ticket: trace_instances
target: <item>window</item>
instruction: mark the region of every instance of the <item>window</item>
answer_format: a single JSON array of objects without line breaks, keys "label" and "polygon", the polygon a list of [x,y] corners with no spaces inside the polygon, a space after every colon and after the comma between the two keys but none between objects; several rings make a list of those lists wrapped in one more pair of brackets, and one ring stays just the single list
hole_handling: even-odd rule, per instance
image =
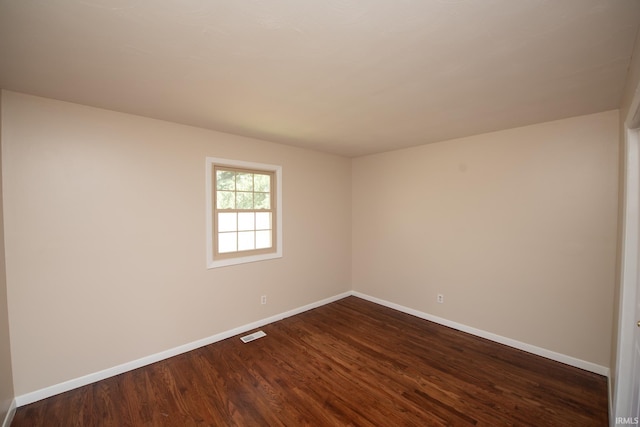
[{"label": "window", "polygon": [[211,268],[275,258],[282,256],[281,210],[281,166],[270,165],[213,158],[207,158],[207,265]]},{"label": "window", "polygon": [[252,170],[234,169],[224,166],[214,165],[214,245],[215,255],[230,254],[246,251],[273,251],[273,214],[272,203],[274,176],[272,172]]}]

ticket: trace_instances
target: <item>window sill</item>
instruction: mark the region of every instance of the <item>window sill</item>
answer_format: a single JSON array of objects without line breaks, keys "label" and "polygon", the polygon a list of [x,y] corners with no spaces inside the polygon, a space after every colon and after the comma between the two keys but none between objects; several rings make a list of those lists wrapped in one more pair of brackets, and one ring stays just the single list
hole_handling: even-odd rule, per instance
[{"label": "window sill", "polygon": [[278,252],[263,254],[256,255],[252,255],[240,257],[228,258],[217,260],[212,260],[208,262],[207,267],[208,269],[224,267],[228,266],[248,263],[262,261],[272,259],[281,258],[282,254]]}]

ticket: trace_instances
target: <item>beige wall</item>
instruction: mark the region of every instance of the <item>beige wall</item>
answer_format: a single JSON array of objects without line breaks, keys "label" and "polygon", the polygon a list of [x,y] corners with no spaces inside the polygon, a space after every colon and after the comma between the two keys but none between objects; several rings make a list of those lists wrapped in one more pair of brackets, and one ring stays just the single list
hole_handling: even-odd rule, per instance
[{"label": "beige wall", "polygon": [[[353,248],[352,285],[355,290],[459,323],[606,367],[610,362],[611,335],[616,246],[618,151],[618,111],[602,113],[476,136],[359,158],[353,161]],[[436,304],[437,293],[444,294],[445,304]]]},{"label": "beige wall", "polygon": [[[439,143],[351,160],[287,146],[9,92],[2,92],[2,135],[7,280],[15,394],[21,395],[222,332],[351,289],[467,325],[604,366],[610,366],[616,227],[618,114],[614,111]],[[210,270],[205,269],[205,159],[207,155],[283,165],[284,259]],[[445,304],[435,303],[437,292],[445,295]],[[260,295],[268,295],[268,305],[260,305]]]},{"label": "beige wall", "polygon": [[[3,215],[2,178],[1,159],[0,162],[0,422],[5,419],[8,410],[14,398],[13,380],[10,347],[6,278],[5,260],[4,239]],[[0,148],[2,144],[2,92],[0,92]]]},{"label": "beige wall", "polygon": [[[350,160],[292,147],[123,114],[4,91],[2,104],[5,122],[2,131],[7,276],[15,393],[20,395],[124,363],[209,336],[350,290],[351,266]],[[283,165],[284,258],[210,270],[205,269],[205,158],[210,156]],[[260,305],[260,295],[268,295],[268,305]]]}]

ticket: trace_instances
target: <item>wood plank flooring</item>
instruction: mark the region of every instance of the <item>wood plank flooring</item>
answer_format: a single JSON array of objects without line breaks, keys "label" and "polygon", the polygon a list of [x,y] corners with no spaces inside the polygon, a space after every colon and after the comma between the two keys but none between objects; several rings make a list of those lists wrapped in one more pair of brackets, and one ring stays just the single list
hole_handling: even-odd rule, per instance
[{"label": "wood plank flooring", "polygon": [[145,367],[18,408],[12,426],[399,426],[607,426],[607,382],[603,377],[463,333],[353,297],[348,298],[263,327],[266,337],[244,344],[236,337]]}]

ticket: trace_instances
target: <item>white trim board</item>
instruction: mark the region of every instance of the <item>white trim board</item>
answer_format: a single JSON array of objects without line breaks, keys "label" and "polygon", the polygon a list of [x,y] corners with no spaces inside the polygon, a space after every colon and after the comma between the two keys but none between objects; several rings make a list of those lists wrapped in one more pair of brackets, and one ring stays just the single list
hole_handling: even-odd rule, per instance
[{"label": "white trim board", "polygon": [[445,326],[502,344],[559,362],[604,376],[609,377],[609,368],[539,347],[505,337],[482,330],[458,323],[423,312],[355,291],[353,291],[352,295],[386,307],[390,308]]},{"label": "white trim board", "polygon": [[86,385],[166,359],[249,331],[300,313],[331,303],[349,296],[353,296],[448,327],[518,349],[559,362],[605,376],[609,377],[609,368],[498,335],[458,323],[365,294],[355,291],[349,291],[328,298],[263,319],[202,339],[94,373],[90,374],[15,397],[13,406],[15,411],[15,406],[19,407]]},{"label": "white trim board", "polygon": [[16,403],[16,399],[14,398],[11,403],[5,416],[4,420],[2,424],[2,427],[10,427],[14,417],[17,405]]},{"label": "white trim board", "polygon": [[330,303],[349,296],[352,292],[347,292],[312,303],[263,319],[202,339],[129,362],[97,372],[73,379],[32,392],[17,396],[14,401],[19,407],[89,384],[166,359],[249,331],[283,319]]}]

